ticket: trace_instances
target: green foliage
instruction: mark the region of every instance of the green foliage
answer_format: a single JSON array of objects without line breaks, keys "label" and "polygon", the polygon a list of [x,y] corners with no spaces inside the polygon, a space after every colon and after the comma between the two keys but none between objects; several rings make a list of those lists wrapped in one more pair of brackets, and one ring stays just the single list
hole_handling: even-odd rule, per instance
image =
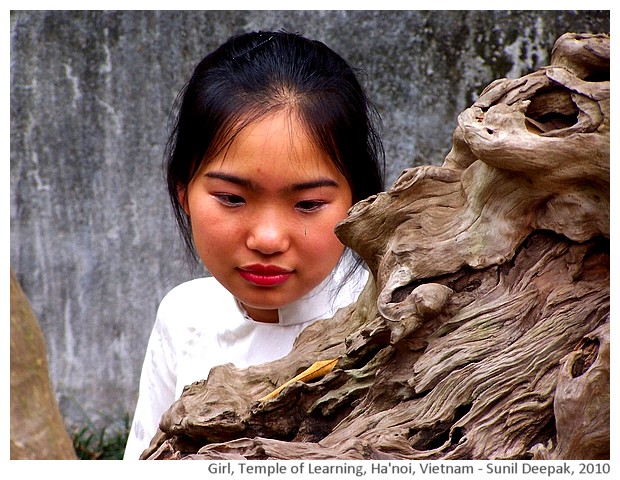
[{"label": "green foliage", "polygon": [[88,460],[109,460],[122,459],[131,424],[128,413],[121,418],[115,421],[110,425],[102,427],[97,427],[87,418],[86,425],[76,429],[72,437],[74,448],[79,459]]}]

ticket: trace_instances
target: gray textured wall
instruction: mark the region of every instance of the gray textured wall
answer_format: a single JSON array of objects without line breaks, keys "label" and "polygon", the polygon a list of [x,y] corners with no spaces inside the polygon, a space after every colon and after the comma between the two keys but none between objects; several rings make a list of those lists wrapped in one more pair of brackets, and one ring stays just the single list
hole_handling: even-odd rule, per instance
[{"label": "gray textured wall", "polygon": [[170,288],[198,273],[187,268],[167,202],[161,167],[162,152],[168,130],[168,114],[176,94],[187,79],[195,62],[233,33],[256,29],[284,29],[322,40],[368,74],[363,81],[382,114],[390,184],[405,167],[426,163],[440,164],[449,150],[457,114],[473,102],[481,89],[498,77],[516,78],[547,63],[553,40],[566,31],[609,32],[609,12],[346,11],[70,12],[12,12],[11,16],[11,263],[38,316],[47,341],[51,375],[64,414],[70,424],[80,422],[84,414],[96,419],[133,411],[144,350],[160,299]]}]

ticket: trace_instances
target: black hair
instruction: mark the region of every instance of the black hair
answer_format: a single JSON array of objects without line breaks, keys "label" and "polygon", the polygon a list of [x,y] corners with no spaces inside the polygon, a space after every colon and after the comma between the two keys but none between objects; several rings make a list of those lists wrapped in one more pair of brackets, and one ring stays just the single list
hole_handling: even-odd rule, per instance
[{"label": "black hair", "polygon": [[232,37],[198,63],[190,79],[177,98],[178,110],[175,123],[166,148],[166,165],[168,190],[174,213],[189,255],[196,261],[196,254],[192,236],[190,219],[183,208],[179,194],[185,190],[202,163],[216,156],[221,149],[226,147],[243,127],[269,114],[285,109],[294,112],[307,129],[311,139],[334,163],[347,180],[351,189],[354,203],[384,190],[384,150],[376,128],[380,118],[357,79],[354,71],[345,60],[321,42],[308,39],[298,34],[280,31],[247,33]]}]

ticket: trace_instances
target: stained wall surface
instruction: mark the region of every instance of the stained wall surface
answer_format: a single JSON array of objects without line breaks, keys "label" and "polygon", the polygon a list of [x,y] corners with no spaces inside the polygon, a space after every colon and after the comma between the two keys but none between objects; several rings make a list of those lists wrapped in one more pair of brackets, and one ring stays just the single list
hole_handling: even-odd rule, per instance
[{"label": "stained wall surface", "polygon": [[159,300],[175,285],[204,272],[188,268],[167,201],[161,160],[169,128],[169,115],[176,95],[190,74],[194,64],[232,34],[252,30],[286,29],[323,41],[364,72],[362,80],[382,116],[389,186],[404,168],[427,163],[441,164],[450,147],[457,115],[472,103],[483,88],[499,77],[515,78],[547,64],[554,40],[565,32],[610,32],[609,11],[422,11],[176,11],[116,12],[15,11],[11,13],[11,53],[10,262],[39,319],[47,344],[51,376],[64,416],[69,424],[83,423],[85,416],[102,422],[134,410],[142,361]]}]

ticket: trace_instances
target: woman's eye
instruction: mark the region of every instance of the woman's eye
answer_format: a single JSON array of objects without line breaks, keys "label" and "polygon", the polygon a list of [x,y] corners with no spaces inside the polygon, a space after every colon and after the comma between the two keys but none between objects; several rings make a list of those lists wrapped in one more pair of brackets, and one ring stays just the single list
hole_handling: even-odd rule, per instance
[{"label": "woman's eye", "polygon": [[229,194],[215,194],[214,197],[222,204],[226,206],[232,207],[236,207],[244,205],[245,201],[243,197],[237,195]]},{"label": "woman's eye", "polygon": [[296,204],[295,208],[300,211],[305,212],[312,212],[317,210],[324,206],[326,202],[318,200],[307,200],[305,201],[301,201]]}]

